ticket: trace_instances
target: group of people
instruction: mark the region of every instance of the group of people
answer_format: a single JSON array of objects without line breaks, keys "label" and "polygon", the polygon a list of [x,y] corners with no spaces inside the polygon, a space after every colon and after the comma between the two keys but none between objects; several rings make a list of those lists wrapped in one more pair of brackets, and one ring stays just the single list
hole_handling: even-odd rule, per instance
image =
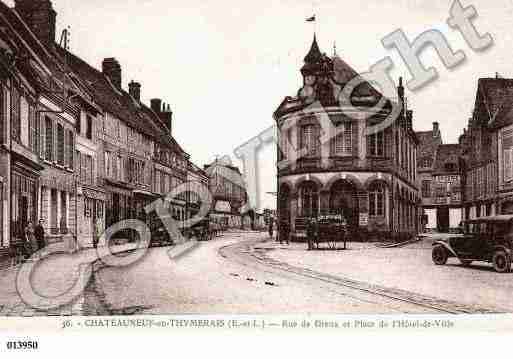
[{"label": "group of people", "polygon": [[[320,232],[319,227],[319,220],[314,217],[307,220],[306,225],[306,237],[308,244],[308,249],[311,250],[315,249],[318,245]],[[288,245],[290,241],[290,223],[287,221],[282,221],[278,223],[278,234],[276,240],[280,242],[280,245],[284,243]],[[273,239],[274,233],[274,219],[270,217],[268,224],[269,235],[271,239]],[[347,223],[344,217],[341,221],[342,228],[340,234],[345,242],[345,238],[347,230]]]},{"label": "group of people", "polygon": [[[282,221],[282,222],[278,224],[278,234],[276,240],[277,242],[278,240],[280,244],[286,243],[285,244],[289,245],[290,243],[290,226],[288,222],[286,221]],[[274,235],[274,219],[270,217],[269,221],[268,226],[270,238],[272,239]]]},{"label": "group of people", "polygon": [[46,245],[45,238],[45,231],[43,225],[45,221],[41,218],[35,227],[32,221],[33,220],[29,220],[26,227],[25,226],[24,240],[22,248],[24,258],[26,259],[30,258],[33,254],[39,250],[43,249]]}]

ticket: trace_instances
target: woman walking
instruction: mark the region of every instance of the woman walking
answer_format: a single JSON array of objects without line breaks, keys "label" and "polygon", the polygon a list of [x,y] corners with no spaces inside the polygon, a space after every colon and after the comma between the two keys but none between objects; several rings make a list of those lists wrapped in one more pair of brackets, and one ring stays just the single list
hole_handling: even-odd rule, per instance
[{"label": "woman walking", "polygon": [[35,233],[35,229],[31,220],[29,220],[26,227],[25,228],[25,237],[26,253],[25,255],[27,260],[31,255],[32,255],[37,252],[38,248],[38,244],[36,240]]}]

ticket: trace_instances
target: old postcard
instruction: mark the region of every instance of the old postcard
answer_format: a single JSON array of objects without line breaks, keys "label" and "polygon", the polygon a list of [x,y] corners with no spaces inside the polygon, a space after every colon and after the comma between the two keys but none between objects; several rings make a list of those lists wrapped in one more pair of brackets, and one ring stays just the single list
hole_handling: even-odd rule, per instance
[{"label": "old postcard", "polygon": [[[41,332],[92,334],[261,331],[284,332],[296,331],[448,333],[481,330],[508,332],[513,330],[513,72],[512,51],[513,4],[510,0],[268,1],[263,2],[134,0],[0,0],[0,334],[0,352],[39,352]],[[33,337],[15,335],[35,330]]]}]

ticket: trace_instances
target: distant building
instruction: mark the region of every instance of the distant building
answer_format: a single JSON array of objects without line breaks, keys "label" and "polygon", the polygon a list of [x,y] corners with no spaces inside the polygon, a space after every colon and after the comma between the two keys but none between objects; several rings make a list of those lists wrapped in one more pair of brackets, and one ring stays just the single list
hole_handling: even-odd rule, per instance
[{"label": "distant building", "polygon": [[458,229],[463,217],[462,211],[463,203],[462,173],[464,169],[462,165],[463,146],[459,144],[443,144],[438,122],[434,122],[432,131],[416,132],[419,142],[419,156],[417,160],[417,167],[421,193],[423,214],[422,219],[422,231],[432,231],[447,232]]},{"label": "distant building", "polygon": [[210,178],[206,171],[197,166],[193,163],[189,161],[187,167],[187,182],[190,189],[187,193],[186,207],[187,209],[186,218],[189,219],[195,216],[199,213],[202,203],[201,194],[194,190],[194,183],[200,184],[204,189],[209,189],[209,184]]},{"label": "distant building", "polygon": [[210,178],[210,190],[213,197],[213,207],[210,216],[211,219],[229,228],[243,228],[243,215],[247,212],[245,204],[247,203],[247,195],[245,185],[240,171],[237,167],[217,161],[203,167]]}]

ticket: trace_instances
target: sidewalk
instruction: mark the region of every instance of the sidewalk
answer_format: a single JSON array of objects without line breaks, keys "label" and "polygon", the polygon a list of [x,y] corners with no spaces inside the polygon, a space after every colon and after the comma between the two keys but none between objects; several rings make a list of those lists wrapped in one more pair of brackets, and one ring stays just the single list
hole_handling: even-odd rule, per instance
[{"label": "sidewalk", "polygon": [[[50,316],[89,315],[102,314],[94,288],[94,281],[90,281],[83,293],[70,303],[55,309],[45,310],[30,307],[22,301],[16,287],[16,278],[21,265],[0,270],[0,316]],[[85,263],[93,264],[99,260],[97,249],[90,248],[71,254],[53,254],[38,262],[32,274],[32,288],[44,296],[51,297],[59,295],[69,289],[76,282],[79,265]],[[111,247],[111,253],[119,253],[136,249],[137,244],[130,243]],[[94,267],[92,278],[94,277]]]}]

